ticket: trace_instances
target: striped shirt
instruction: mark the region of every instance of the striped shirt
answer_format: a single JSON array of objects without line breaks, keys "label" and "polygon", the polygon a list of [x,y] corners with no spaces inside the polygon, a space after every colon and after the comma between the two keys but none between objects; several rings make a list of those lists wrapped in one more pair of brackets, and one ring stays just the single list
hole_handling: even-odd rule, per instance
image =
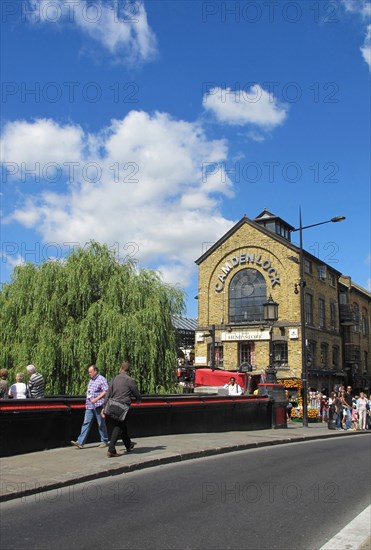
[{"label": "striped shirt", "polygon": [[30,376],[28,387],[32,398],[43,398],[44,396],[44,380],[42,375],[38,373],[35,373]]}]

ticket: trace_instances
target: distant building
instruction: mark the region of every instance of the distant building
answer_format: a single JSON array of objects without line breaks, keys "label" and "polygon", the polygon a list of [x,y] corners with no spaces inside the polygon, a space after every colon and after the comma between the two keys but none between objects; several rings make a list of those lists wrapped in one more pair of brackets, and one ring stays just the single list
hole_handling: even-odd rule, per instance
[{"label": "distant building", "polygon": [[358,285],[351,281],[350,276],[341,276],[339,280],[339,294],[340,322],[342,327],[343,345],[344,367],[346,373],[349,381],[355,388],[370,389],[370,298],[370,293]]},{"label": "distant building", "polygon": [[[300,387],[302,363],[301,358],[300,276],[299,247],[291,242],[291,233],[294,228],[276,215],[264,210],[253,221],[245,216],[195,262],[199,267],[198,314],[195,348],[195,366],[212,366],[229,370],[238,369],[241,364],[250,364],[254,373],[264,372],[269,363],[269,330],[263,318],[263,305],[270,296],[279,304],[279,317],[272,330],[273,361],[278,377],[288,387]],[[350,383],[358,389],[369,389],[371,372],[369,355],[370,343],[369,327],[371,294],[335,269],[308,252],[304,251],[304,276],[306,284],[304,291],[307,352],[308,387],[320,388]]]},{"label": "distant building", "polygon": [[175,329],[178,352],[179,357],[184,359],[184,362],[193,364],[194,356],[195,333],[197,326],[197,320],[195,319],[178,316],[174,316],[172,320],[173,328]]}]

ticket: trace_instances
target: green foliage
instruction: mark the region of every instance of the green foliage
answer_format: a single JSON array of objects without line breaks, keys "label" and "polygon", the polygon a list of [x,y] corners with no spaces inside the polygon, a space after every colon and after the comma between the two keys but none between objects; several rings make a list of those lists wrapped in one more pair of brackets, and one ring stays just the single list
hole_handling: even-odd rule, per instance
[{"label": "green foliage", "polygon": [[8,368],[11,383],[17,372],[24,371],[26,364],[33,363],[44,376],[47,395],[77,395],[85,392],[87,381],[87,367],[95,362],[103,375],[110,379],[118,373],[120,363],[124,360],[130,360],[131,372],[143,393],[155,393],[157,388],[168,391],[174,388],[176,353],[175,335],[171,320],[173,315],[180,314],[184,311],[184,293],[180,289],[163,283],[156,272],[146,269],[138,271],[132,263],[119,263],[107,246],[92,241],[88,247],[74,250],[65,262],[46,262],[38,266],[32,264],[16,267],[11,282],[4,285],[0,293],[0,331],[2,346],[0,352],[0,368]]}]

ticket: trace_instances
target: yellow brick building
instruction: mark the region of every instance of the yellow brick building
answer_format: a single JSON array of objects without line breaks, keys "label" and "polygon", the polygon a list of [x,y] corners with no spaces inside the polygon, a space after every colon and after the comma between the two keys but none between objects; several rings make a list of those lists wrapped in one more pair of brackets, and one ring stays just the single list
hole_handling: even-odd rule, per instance
[{"label": "yellow brick building", "polygon": [[[294,228],[277,216],[264,209],[254,220],[244,217],[195,262],[199,267],[198,300],[198,326],[196,332],[195,367],[210,366],[236,371],[243,364],[250,364],[253,374],[260,374],[269,366],[269,341],[272,336],[273,365],[277,370],[277,379],[286,381],[287,388],[292,382],[299,388],[302,368],[301,336],[299,248],[291,242],[291,233]],[[348,373],[345,367],[343,328],[340,322],[339,299],[339,280],[341,273],[304,250],[305,307],[308,379],[308,387],[331,389],[334,385],[345,383]],[[278,305],[279,316],[271,331],[263,316],[263,305],[270,296]],[[370,313],[370,295],[363,288],[362,312],[367,311],[367,320]],[[367,353],[362,357],[368,361]]]}]

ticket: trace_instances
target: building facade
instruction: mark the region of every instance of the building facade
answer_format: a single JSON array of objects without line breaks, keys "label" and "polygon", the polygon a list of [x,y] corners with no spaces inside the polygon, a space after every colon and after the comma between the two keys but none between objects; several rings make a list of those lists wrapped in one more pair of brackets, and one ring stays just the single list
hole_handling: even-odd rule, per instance
[{"label": "building facade", "polygon": [[[277,378],[285,383],[286,387],[300,388],[302,359],[300,292],[304,291],[308,387],[331,389],[335,385],[352,382],[351,377],[362,374],[363,380],[357,380],[367,389],[370,374],[369,345],[370,293],[341,276],[339,271],[305,251],[303,257],[305,288],[300,286],[300,249],[291,242],[291,234],[294,228],[277,216],[264,209],[253,221],[245,216],[196,261],[199,268],[198,309],[198,323],[195,346],[195,367],[208,366],[230,370],[237,370],[243,365],[256,374],[263,373],[271,361],[277,372]],[[272,325],[268,325],[264,318],[264,305],[270,296],[278,305],[278,320]],[[358,328],[356,333],[353,324],[355,320],[354,303],[359,307]],[[345,326],[343,313],[347,310],[350,318]],[[358,372],[354,366],[354,356],[358,361]]]},{"label": "building facade", "polygon": [[349,276],[341,276],[339,282],[339,292],[340,320],[342,328],[343,345],[344,367],[349,380],[355,388],[361,388],[370,391],[370,348],[371,344],[370,331],[370,294],[361,287],[353,282]]}]

